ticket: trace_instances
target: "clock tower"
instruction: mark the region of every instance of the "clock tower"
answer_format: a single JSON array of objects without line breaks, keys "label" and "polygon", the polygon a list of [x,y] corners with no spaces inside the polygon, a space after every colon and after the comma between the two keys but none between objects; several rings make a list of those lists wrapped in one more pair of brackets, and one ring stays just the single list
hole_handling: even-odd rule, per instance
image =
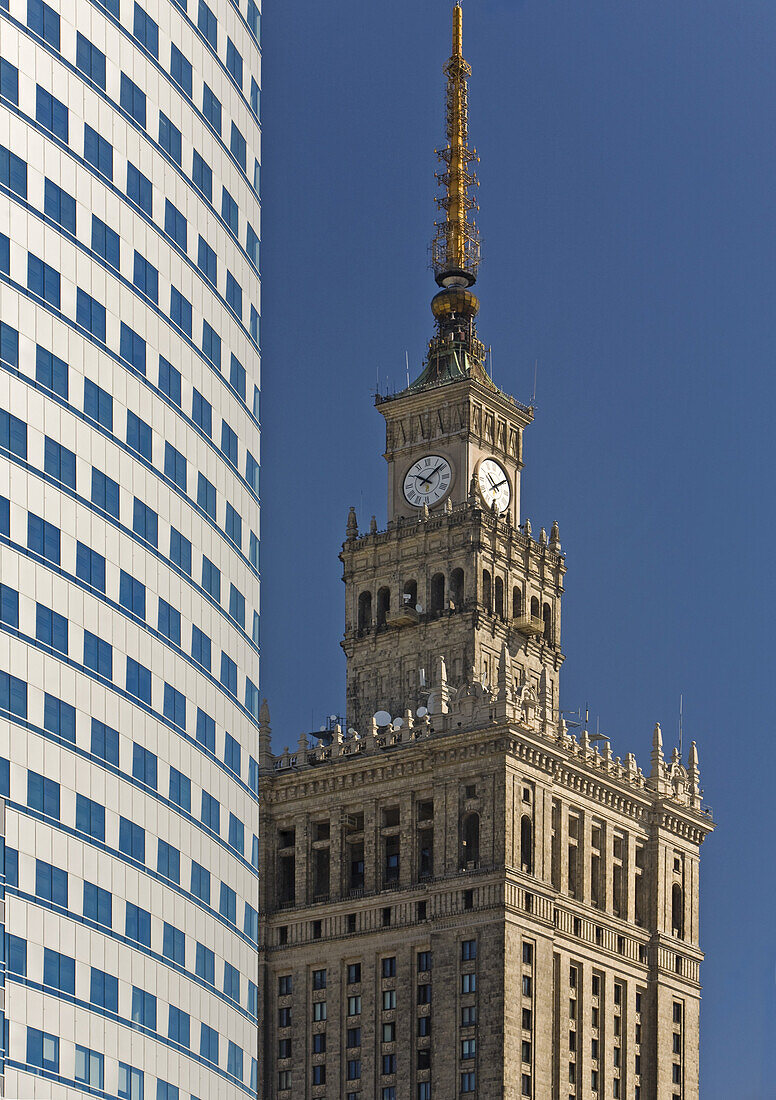
[{"label": "clock tower", "polygon": [[359,533],[356,512],[351,508],[342,555],[346,589],[347,725],[364,731],[378,710],[400,718],[408,699],[442,713],[455,693],[496,687],[499,677],[550,725],[557,714],[562,589],[565,570],[557,527],[533,537],[530,521],[521,519],[520,494],[524,429],[531,423],[534,411],[500,390],[487,374],[485,348],[476,331],[479,300],[474,293],[480,258],[479,234],[470,216],[476,205],[470,191],[478,184],[471,166],[478,160],[468,141],[468,66],[462,52],[462,10],[454,7],[453,50],[447,66],[447,144],[439,150],[440,216],[432,246],[432,264],[439,289],[431,303],[435,329],[421,375],[401,393],[376,397],[376,406],[385,418],[388,473],[387,529]]}]

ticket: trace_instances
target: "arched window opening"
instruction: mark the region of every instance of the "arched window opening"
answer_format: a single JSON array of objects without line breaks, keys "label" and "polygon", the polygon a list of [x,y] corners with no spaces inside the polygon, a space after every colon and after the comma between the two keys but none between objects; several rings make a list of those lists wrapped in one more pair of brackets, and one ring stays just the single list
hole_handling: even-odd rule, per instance
[{"label": "arched window opening", "polygon": [[491,574],[487,569],[483,571],[482,601],[487,612],[490,613],[492,609],[492,585]]},{"label": "arched window opening", "polygon": [[368,591],[364,591],[360,593],[358,603],[358,631],[368,631],[372,625],[372,594]]},{"label": "arched window opening", "polygon": [[479,814],[475,813],[469,813],[463,819],[461,829],[461,868],[471,869],[479,865],[479,829],[480,825]]},{"label": "arched window opening", "polygon": [[682,888],[679,884],[675,883],[672,888],[672,931],[675,936],[682,939],[684,938],[684,913],[683,892]]},{"label": "arched window opening", "polygon": [[495,582],[495,612],[496,616],[502,619],[504,618],[504,585],[502,577],[496,577]]},{"label": "arched window opening", "polygon": [[523,871],[528,874],[533,874],[533,850],[532,823],[529,815],[522,815],[521,820],[520,833],[521,855],[521,867]]},{"label": "arched window opening", "polygon": [[402,602],[405,607],[415,608],[417,604],[417,581],[413,579],[405,581],[402,592]]},{"label": "arched window opening", "polygon": [[540,607],[538,598],[534,596],[531,599],[531,619],[540,619]]},{"label": "arched window opening", "polygon": [[552,642],[552,612],[549,604],[545,603],[543,606],[542,616],[544,624],[544,639],[548,642]]},{"label": "arched window opening", "polygon": [[387,616],[390,611],[390,591],[386,586],[379,589],[377,596],[377,627],[385,626]]},{"label": "arched window opening", "polygon": [[430,584],[430,612],[433,614],[439,614],[444,610],[445,602],[445,576],[441,573],[437,573],[432,576]]},{"label": "arched window opening", "polygon": [[455,568],[451,574],[450,585],[451,600],[455,610],[461,610],[464,602],[464,571],[460,568]]},{"label": "arched window opening", "polygon": [[512,597],[512,616],[515,620],[521,617],[522,609],[522,594],[519,587],[514,587]]}]

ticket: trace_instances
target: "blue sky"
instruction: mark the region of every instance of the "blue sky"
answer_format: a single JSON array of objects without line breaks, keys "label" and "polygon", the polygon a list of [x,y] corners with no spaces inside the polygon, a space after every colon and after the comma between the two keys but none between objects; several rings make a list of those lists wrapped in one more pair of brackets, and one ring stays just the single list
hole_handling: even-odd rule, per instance
[{"label": "blue sky", "polygon": [[[770,1025],[776,1003],[772,912],[776,891],[769,818],[776,758],[770,689],[774,670],[773,496],[776,317],[776,7],[771,0],[654,0],[649,5],[620,0],[466,0],[464,50],[474,69],[470,98],[471,136],[480,153],[482,264],[480,336],[493,347],[494,381],[523,401],[530,399],[538,360],[536,419],[525,435],[524,510],[536,528],[558,519],[568,566],[563,615],[562,707],[589,706],[619,756],[632,750],[646,768],[653,723],[660,719],[669,750],[676,736],[679,694],[684,694],[685,737],[698,740],[703,785],[719,827],[703,848],[702,938],[705,950],[701,1096],[706,1100],[754,1100],[770,1095],[776,1063]],[[344,616],[339,549],[351,503],[364,526],[372,513],[385,523],[384,423],[372,405],[375,386],[401,388],[406,351],[416,374],[432,329],[429,303],[435,288],[426,260],[434,215],[434,145],[443,142],[443,65],[449,53],[450,0],[396,0],[389,4],[295,0],[267,4],[264,17],[262,681],[280,750],[344,705],[344,662],[339,645]]]}]

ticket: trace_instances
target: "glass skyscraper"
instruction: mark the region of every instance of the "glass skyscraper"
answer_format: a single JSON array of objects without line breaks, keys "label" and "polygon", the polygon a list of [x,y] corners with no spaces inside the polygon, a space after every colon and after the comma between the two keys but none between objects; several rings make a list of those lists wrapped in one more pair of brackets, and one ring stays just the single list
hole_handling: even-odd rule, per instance
[{"label": "glass skyscraper", "polygon": [[254,1095],[257,1072],[258,777],[259,463],[260,11],[252,0],[0,0],[0,794],[4,800],[2,1048],[0,1058],[5,1096],[98,1096],[161,1100]]}]

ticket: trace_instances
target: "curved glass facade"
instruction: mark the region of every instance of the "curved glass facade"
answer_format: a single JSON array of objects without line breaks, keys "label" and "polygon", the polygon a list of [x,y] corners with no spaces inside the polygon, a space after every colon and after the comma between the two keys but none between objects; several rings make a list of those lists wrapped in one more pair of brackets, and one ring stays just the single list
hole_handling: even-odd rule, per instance
[{"label": "curved glass facade", "polygon": [[253,0],[0,0],[0,795],[5,798],[3,1063],[5,1096],[89,1095],[164,1100],[255,1095],[257,1040],[258,623],[259,317],[260,12]]}]

